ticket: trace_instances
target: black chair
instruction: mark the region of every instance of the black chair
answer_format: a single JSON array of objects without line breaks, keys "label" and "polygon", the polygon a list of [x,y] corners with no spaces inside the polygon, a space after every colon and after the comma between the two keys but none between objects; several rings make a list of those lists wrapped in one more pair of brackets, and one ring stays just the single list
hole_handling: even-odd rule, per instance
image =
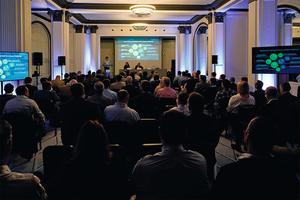
[{"label": "black chair", "polygon": [[41,137],[42,127],[37,124],[33,119],[33,118],[24,113],[8,113],[4,115],[3,114],[2,118],[10,123],[12,127],[13,142],[12,153],[20,152],[20,156],[27,159],[31,159],[34,153],[38,152],[37,144],[39,141],[40,145],[40,149],[42,149],[41,142]]},{"label": "black chair", "polygon": [[166,106],[169,105],[175,105],[175,106],[177,105],[176,100],[177,99],[171,98],[160,98],[159,101],[158,112],[160,117],[160,114],[166,111]]},{"label": "black chair", "polygon": [[151,118],[143,118],[137,122],[134,126],[134,140],[138,143],[136,144],[153,143],[160,143],[161,141],[158,132],[159,122],[157,119]]}]

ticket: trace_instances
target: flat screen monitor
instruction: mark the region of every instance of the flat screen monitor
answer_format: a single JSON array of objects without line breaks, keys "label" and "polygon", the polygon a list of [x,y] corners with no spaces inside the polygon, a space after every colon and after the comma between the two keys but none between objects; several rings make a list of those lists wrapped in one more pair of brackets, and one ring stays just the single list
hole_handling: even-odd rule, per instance
[{"label": "flat screen monitor", "polygon": [[285,74],[300,73],[300,46],[274,46],[270,47],[253,47],[252,50],[252,72],[253,74],[257,73],[262,74]]},{"label": "flat screen monitor", "polygon": [[24,52],[0,52],[0,81],[8,81],[19,80],[23,80],[24,78],[29,76],[29,57],[28,53]]}]

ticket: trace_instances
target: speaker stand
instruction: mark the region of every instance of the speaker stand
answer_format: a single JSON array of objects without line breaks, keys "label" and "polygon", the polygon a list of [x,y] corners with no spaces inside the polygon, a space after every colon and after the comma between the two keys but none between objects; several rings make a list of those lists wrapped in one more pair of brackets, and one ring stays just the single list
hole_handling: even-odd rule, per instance
[{"label": "speaker stand", "polygon": [[38,78],[40,74],[40,65],[37,65],[36,68],[36,73],[37,71],[36,78],[36,86],[38,86]]},{"label": "speaker stand", "polygon": [[63,77],[63,66],[65,65],[61,65],[61,77]]}]

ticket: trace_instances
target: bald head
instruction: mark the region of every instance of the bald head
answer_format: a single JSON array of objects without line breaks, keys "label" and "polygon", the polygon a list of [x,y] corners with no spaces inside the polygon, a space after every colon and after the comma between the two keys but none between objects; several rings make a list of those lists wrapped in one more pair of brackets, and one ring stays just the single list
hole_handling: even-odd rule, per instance
[{"label": "bald head", "polygon": [[267,100],[269,101],[273,99],[277,98],[277,89],[275,87],[271,86],[267,87],[267,88],[265,92]]},{"label": "bald head", "polygon": [[127,84],[130,84],[131,86],[132,82],[132,77],[131,76],[127,76],[126,80],[127,78]]},{"label": "bald head", "polygon": [[77,80],[75,79],[71,79],[71,81],[69,83],[70,87],[71,86],[76,83],[77,83]]},{"label": "bald head", "polygon": [[99,81],[94,84],[94,88],[97,94],[102,94],[104,88],[104,84],[100,81]]}]

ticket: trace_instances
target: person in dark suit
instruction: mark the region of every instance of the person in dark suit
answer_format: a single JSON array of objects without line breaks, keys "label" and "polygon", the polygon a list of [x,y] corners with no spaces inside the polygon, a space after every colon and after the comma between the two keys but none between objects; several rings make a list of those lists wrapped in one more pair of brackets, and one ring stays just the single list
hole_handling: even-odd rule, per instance
[{"label": "person in dark suit", "polygon": [[143,69],[143,67],[139,64],[141,63],[137,63],[137,66],[136,64],[135,69]]},{"label": "person in dark suit", "polygon": [[235,83],[235,79],[236,78],[232,77],[229,79],[230,83],[230,89],[236,91],[237,91],[237,84]]},{"label": "person in dark suit", "polygon": [[209,83],[210,85],[210,87],[209,87],[205,90],[203,94],[205,102],[206,108],[211,110],[212,109],[213,109],[214,102],[216,95],[218,91],[218,90],[216,86],[216,80],[215,78],[211,78]]},{"label": "person in dark suit", "polygon": [[285,107],[288,107],[290,103],[294,102],[298,100],[296,96],[295,96],[290,93],[291,87],[289,83],[287,82],[285,82],[280,85],[280,91],[281,95],[279,97],[278,95],[278,100],[282,102]]},{"label": "person in dark suit", "polygon": [[38,87],[37,86],[33,86],[32,83],[32,79],[31,77],[27,77],[23,80],[25,81],[25,86],[28,88],[29,92],[29,98],[32,99],[33,99],[33,96],[34,92],[38,90]]},{"label": "person in dark suit", "polygon": [[213,186],[212,195],[212,199],[258,199],[256,198],[265,199],[296,199],[299,191],[299,183],[296,174],[285,164],[275,159],[271,154],[271,150],[276,141],[277,130],[274,124],[266,118],[262,117],[255,117],[249,124],[244,135],[244,141],[247,147],[247,153],[241,155],[239,161],[223,166],[218,174]]},{"label": "person in dark suit", "polygon": [[265,96],[265,92],[262,88],[263,86],[263,82],[259,80],[258,79],[255,83],[255,87],[256,89],[252,95],[255,99],[255,107],[258,108],[262,105],[266,104],[267,102],[267,100]]},{"label": "person in dark suit", "polygon": [[128,62],[126,62],[124,66],[124,68],[125,70],[129,68],[130,68],[130,66]]},{"label": "person in dark suit", "polygon": [[133,109],[137,111],[141,118],[153,118],[157,117],[157,111],[158,103],[158,99],[152,95],[151,96],[150,89],[150,82],[148,81],[142,81],[140,88],[141,94],[133,98]]},{"label": "person in dark suit", "polygon": [[83,84],[79,83],[74,83],[70,88],[73,98],[72,100],[66,102],[61,105],[60,114],[60,119],[62,123],[61,126],[61,133],[62,141],[63,145],[71,145],[75,146],[79,132],[81,127],[86,121],[91,120],[100,120],[101,123],[103,120],[100,109],[96,103],[87,101],[85,99],[85,93]]},{"label": "person in dark suit", "polygon": [[136,86],[132,85],[132,82],[133,80],[131,76],[129,76],[125,79],[127,79],[127,85],[122,87],[121,89],[125,89],[129,94],[129,98],[133,98],[140,94],[140,92],[138,88]]},{"label": "person in dark suit", "polygon": [[8,101],[16,97],[17,96],[12,94],[12,93],[14,89],[14,87],[11,83],[7,83],[4,87],[5,94],[1,95],[0,98],[0,116],[2,115],[3,111],[7,101]]},{"label": "person in dark suit", "polygon": [[185,81],[185,83],[184,87],[186,88],[186,92],[189,94],[193,92],[195,87],[195,85],[200,81],[196,78],[192,77],[190,73],[188,73],[187,78],[188,76],[188,80]]},{"label": "person in dark suit", "polygon": [[154,94],[155,88],[160,84],[159,75],[155,75],[154,77],[154,81],[152,82],[150,82],[150,87],[151,85],[150,92],[152,94]]}]

